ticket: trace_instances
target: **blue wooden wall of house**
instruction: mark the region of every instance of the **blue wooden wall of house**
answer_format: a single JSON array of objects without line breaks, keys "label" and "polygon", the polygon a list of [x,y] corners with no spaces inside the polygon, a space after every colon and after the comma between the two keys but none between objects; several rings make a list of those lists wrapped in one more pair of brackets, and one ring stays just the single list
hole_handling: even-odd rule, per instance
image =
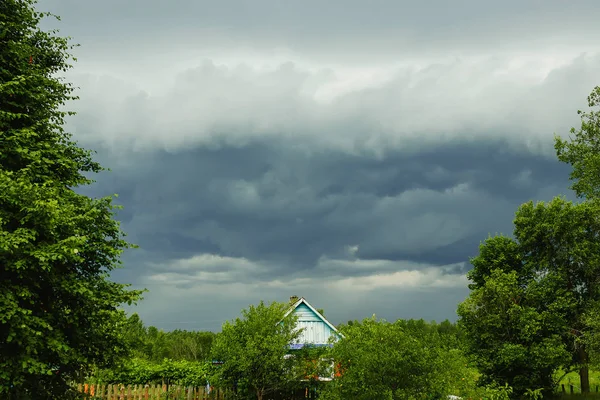
[{"label": "blue wooden wall of house", "polygon": [[302,330],[300,337],[295,342],[290,344],[290,349],[297,349],[302,348],[306,344],[314,346],[331,346],[329,341],[332,336],[338,339],[342,336],[335,327],[322,315],[303,298],[300,298],[294,303],[286,314],[294,313],[298,318],[297,327]]}]

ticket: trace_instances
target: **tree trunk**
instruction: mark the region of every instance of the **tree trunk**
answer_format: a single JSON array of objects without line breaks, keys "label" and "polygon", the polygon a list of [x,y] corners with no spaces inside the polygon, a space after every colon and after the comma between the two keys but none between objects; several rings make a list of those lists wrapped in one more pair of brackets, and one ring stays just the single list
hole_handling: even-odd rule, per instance
[{"label": "tree trunk", "polygon": [[581,367],[579,374],[580,374],[580,378],[581,392],[584,393],[590,393],[589,371],[589,370],[587,365]]},{"label": "tree trunk", "polygon": [[257,393],[256,391],[257,396],[257,400],[261,400],[263,399],[264,391],[263,389],[257,389]]},{"label": "tree trunk", "polygon": [[579,349],[579,355],[580,361],[582,365],[579,372],[580,377],[581,393],[590,393],[589,371],[588,364],[588,356],[587,352],[583,346]]}]

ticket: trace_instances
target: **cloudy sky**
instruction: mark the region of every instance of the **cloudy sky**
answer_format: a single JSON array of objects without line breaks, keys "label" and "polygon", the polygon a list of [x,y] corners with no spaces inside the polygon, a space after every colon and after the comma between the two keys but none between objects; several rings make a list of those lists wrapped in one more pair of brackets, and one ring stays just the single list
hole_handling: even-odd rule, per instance
[{"label": "cloudy sky", "polygon": [[569,168],[557,162],[553,150],[553,133],[564,134],[579,121],[576,111],[586,106],[586,96],[600,81],[600,5],[597,0],[454,0],[391,1],[179,0],[40,0],[37,8],[61,15],[61,23],[47,23],[82,45],[75,51],[79,59],[68,78],[79,87],[80,101],[70,105],[79,114],[68,121],[68,128],[82,145],[98,151],[97,159],[109,168],[86,193],[97,197],[118,192],[123,228],[140,249],[124,254],[124,266],[113,277],[150,290],[136,309],[146,323],[162,328],[219,330],[222,321],[237,317],[241,309],[257,301],[285,300],[292,295],[304,296],[335,323],[376,315],[386,318],[455,319],[456,306],[467,294],[465,274],[481,240],[497,232],[510,233],[515,207],[529,199],[550,200],[554,195],[567,194]]}]

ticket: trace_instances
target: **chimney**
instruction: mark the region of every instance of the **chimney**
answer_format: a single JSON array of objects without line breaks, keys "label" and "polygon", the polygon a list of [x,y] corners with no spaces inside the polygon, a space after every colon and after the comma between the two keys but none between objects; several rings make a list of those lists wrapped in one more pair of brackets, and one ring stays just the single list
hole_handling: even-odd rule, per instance
[{"label": "chimney", "polygon": [[291,296],[290,299],[290,303],[293,304],[298,301],[299,297],[297,296]]}]

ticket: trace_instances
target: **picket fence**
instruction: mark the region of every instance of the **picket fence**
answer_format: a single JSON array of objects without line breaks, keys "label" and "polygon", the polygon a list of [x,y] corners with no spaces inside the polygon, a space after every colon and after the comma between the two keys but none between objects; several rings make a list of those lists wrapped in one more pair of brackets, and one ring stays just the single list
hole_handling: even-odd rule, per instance
[{"label": "picket fence", "polygon": [[92,398],[106,400],[156,400],[160,399],[195,400],[224,400],[225,396],[224,392],[218,389],[212,389],[209,393],[205,387],[190,387],[161,385],[157,384],[153,385],[129,385],[107,384],[78,384],[78,390]]},{"label": "picket fence", "polygon": [[[170,386],[157,384],[153,385],[135,385],[103,384],[79,384],[76,388],[88,398],[107,400],[160,400],[164,399],[177,400],[225,400],[232,397],[227,395],[226,392],[219,389],[214,388],[207,392],[207,387],[188,387],[173,385]],[[305,388],[294,391],[294,393],[271,393],[265,396],[265,400],[294,400],[317,399],[318,395],[317,391],[313,389]]]}]

